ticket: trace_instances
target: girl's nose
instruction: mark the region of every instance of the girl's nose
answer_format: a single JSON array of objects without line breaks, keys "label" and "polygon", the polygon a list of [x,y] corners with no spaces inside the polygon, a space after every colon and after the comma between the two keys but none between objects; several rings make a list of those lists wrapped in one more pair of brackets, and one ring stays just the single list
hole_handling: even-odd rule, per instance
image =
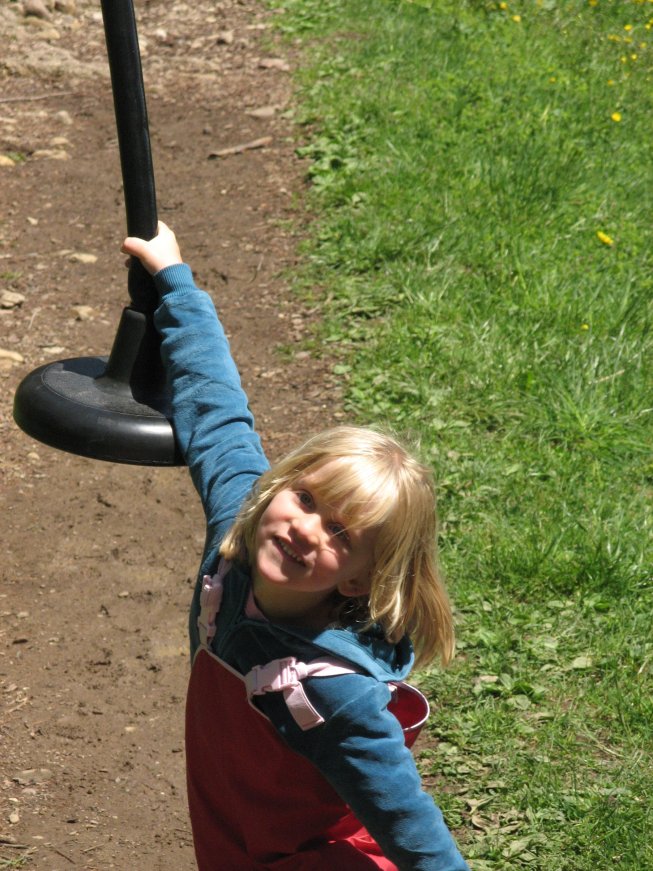
[{"label": "girl's nose", "polygon": [[295,532],[301,540],[314,547],[318,547],[322,544],[323,531],[323,526],[320,516],[314,513],[309,513],[296,518],[291,524]]}]

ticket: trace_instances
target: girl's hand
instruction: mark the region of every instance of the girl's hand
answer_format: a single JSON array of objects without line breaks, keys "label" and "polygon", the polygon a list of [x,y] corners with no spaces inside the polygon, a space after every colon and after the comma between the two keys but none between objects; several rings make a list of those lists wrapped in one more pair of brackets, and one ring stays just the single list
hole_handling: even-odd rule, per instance
[{"label": "girl's hand", "polygon": [[136,237],[127,237],[121,247],[121,252],[139,258],[146,269],[152,276],[167,266],[183,263],[181,253],[174,233],[165,223],[158,221],[157,235],[151,240],[147,241]]}]

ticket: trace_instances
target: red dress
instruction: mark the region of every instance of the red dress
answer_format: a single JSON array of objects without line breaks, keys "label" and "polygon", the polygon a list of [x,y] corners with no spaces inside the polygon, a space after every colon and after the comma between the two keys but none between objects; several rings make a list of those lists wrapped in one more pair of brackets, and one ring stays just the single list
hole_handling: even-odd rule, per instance
[{"label": "red dress", "polygon": [[[289,748],[266,717],[250,704],[243,677],[202,645],[198,651],[191,671],[186,710],[186,752],[189,807],[199,871],[378,871],[398,871],[395,865],[383,856],[377,844],[313,764]],[[410,747],[428,711],[426,700],[415,689],[402,685],[393,709],[402,724]]]}]

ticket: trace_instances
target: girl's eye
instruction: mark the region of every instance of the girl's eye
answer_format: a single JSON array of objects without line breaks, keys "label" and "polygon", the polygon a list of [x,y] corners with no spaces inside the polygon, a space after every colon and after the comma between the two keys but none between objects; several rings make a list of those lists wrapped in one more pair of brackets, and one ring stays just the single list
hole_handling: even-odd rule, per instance
[{"label": "girl's eye", "polygon": [[332,536],[339,539],[342,542],[347,545],[351,544],[350,543],[350,538],[345,527],[341,524],[337,523],[329,523],[329,531]]},{"label": "girl's eye", "polygon": [[310,508],[313,504],[313,500],[311,495],[306,491],[298,491],[297,494],[298,499],[301,505]]}]

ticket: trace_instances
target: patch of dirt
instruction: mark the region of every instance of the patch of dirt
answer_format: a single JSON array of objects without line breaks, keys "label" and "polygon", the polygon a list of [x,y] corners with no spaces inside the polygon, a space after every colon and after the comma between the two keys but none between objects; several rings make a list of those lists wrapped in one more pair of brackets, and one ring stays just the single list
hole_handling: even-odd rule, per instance
[{"label": "patch of dirt", "polygon": [[[43,362],[109,352],[127,292],[123,256],[118,252],[125,225],[113,105],[99,4],[85,0],[25,0],[24,4],[0,0],[0,182],[3,206],[0,210],[0,471],[3,554],[0,599],[0,862],[27,857],[28,867],[56,871],[111,868],[180,871],[194,867],[184,783],[183,712],[189,666],[186,635],[187,611],[203,542],[202,512],[185,470],[113,465],[58,452],[27,437],[12,422],[12,400],[19,381]],[[197,0],[193,3],[152,0],[137,7],[160,218],[173,226],[200,285],[212,292],[225,323],[269,455],[274,459],[305,435],[339,420],[339,394],[325,364],[300,350],[312,314],[293,302],[281,274],[294,262],[303,180],[286,111],[291,106],[290,57],[279,60],[267,14],[255,0]],[[267,146],[212,160],[211,153],[269,136]],[[277,351],[279,344],[296,349],[284,358]]]}]

